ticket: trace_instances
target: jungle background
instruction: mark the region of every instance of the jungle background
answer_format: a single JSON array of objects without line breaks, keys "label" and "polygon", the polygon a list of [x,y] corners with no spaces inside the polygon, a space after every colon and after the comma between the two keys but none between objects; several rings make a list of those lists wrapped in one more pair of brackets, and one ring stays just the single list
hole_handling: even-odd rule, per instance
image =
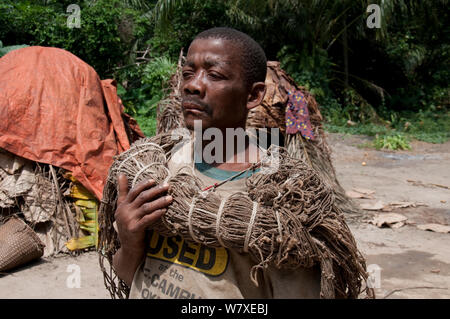
[{"label": "jungle background", "polygon": [[[325,129],[329,132],[369,135],[373,137],[364,147],[396,149],[410,149],[412,139],[434,143],[443,143],[450,139],[449,103],[450,93],[448,82],[450,71],[449,13],[447,0],[335,0],[133,0],[96,0],[92,1],[56,0],[3,0],[0,4],[0,56],[23,45],[51,46],[66,49],[92,66],[102,78],[115,78],[127,113],[136,119],[147,136],[155,134],[157,104],[167,93],[168,80],[175,70],[180,51],[187,48],[197,33],[214,26],[229,26],[247,33],[261,44],[269,60],[277,60],[299,85],[304,86],[315,95],[325,119]],[[381,7],[381,28],[369,28],[366,23],[371,13],[366,10],[371,3]],[[68,20],[73,12],[67,10],[72,3],[79,6],[80,27],[68,28]]]}]

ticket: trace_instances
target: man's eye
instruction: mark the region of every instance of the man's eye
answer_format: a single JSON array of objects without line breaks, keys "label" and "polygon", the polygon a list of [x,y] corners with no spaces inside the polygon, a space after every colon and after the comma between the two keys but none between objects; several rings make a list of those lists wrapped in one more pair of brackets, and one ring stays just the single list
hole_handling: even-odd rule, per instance
[{"label": "man's eye", "polygon": [[209,76],[214,79],[224,79],[224,77],[220,74],[214,72],[210,72],[212,73],[209,73]]},{"label": "man's eye", "polygon": [[182,76],[185,80],[186,79],[192,76],[193,72],[185,71],[183,73],[182,71]]}]

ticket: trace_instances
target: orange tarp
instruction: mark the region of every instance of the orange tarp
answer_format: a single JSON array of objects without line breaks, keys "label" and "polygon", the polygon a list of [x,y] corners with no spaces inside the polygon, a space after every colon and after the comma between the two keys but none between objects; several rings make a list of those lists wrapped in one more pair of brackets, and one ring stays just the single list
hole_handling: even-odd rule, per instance
[{"label": "orange tarp", "polygon": [[114,80],[101,80],[93,68],[69,52],[61,49],[35,46],[15,50],[0,58],[0,147],[19,156],[38,162],[49,164],[71,171],[73,176],[79,181],[100,200],[108,171],[114,156],[129,148],[130,143],[124,123],[128,123],[133,136],[138,137],[144,136],[134,120],[122,112],[123,108],[118,97]]}]

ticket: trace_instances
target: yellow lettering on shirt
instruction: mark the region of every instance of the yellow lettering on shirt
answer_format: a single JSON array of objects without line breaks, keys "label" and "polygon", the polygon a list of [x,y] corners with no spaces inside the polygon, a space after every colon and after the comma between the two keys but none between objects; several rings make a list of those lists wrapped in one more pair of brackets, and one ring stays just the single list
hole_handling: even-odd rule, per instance
[{"label": "yellow lettering on shirt", "polygon": [[161,235],[152,230],[149,235],[150,238],[147,253],[148,256],[161,260],[181,265],[212,276],[219,276],[225,272],[228,262],[229,256],[228,251],[224,248],[214,248],[195,243],[187,242],[179,236],[167,237]]}]

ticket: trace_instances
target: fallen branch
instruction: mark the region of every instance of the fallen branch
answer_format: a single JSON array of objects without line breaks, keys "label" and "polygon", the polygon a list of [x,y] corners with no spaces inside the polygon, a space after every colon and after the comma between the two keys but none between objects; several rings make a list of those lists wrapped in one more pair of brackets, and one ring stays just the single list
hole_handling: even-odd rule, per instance
[{"label": "fallen branch", "polygon": [[67,235],[69,235],[71,239],[71,237],[73,237],[72,231],[69,225],[68,218],[65,211],[65,208],[63,199],[59,185],[56,173],[53,166],[49,164],[50,171],[53,178],[53,181],[55,185],[56,193],[58,200],[57,210],[63,217],[64,223],[66,227]]},{"label": "fallen branch", "polygon": [[437,187],[446,189],[450,190],[450,187],[445,185],[438,184],[432,183],[424,183],[420,181],[409,180],[408,178],[407,182],[411,183],[415,186],[432,187]]},{"label": "fallen branch", "polygon": [[448,288],[439,287],[435,287],[423,286],[421,287],[411,287],[395,289],[393,290],[383,297],[383,299],[385,299],[391,295],[397,292],[400,292],[404,290],[421,289],[435,289],[448,290]]}]

